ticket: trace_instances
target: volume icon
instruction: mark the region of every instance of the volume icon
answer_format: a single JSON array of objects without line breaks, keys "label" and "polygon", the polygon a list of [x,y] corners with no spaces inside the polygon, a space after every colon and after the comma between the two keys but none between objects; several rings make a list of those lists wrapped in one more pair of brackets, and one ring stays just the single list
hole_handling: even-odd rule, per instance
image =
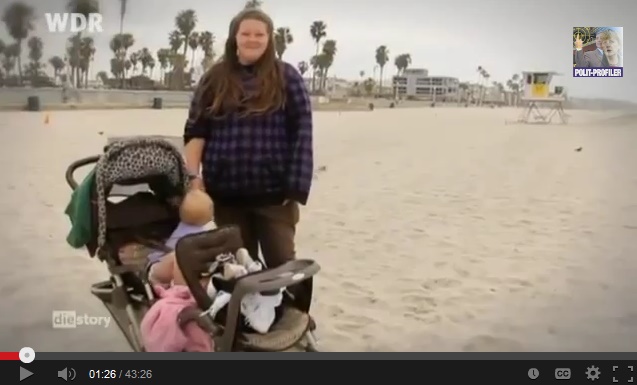
[{"label": "volume icon", "polygon": [[58,378],[60,378],[66,381],[71,380],[71,381],[75,379],[76,375],[76,371],[72,368],[65,368],[62,370],[58,371]]}]

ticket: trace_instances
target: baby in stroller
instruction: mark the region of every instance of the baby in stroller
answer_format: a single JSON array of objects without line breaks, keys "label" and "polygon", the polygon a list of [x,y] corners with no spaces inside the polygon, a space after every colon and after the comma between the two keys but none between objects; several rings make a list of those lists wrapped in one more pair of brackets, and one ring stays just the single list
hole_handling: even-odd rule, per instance
[{"label": "baby in stroller", "polygon": [[[190,307],[196,306],[196,302],[176,261],[174,252],[155,251],[149,255],[149,279],[154,285],[159,300],[153,304],[142,320],[140,331],[147,351],[152,352],[209,352],[214,350],[210,336],[194,322],[181,326],[179,320],[180,313]],[[223,290],[229,282],[242,276],[261,271],[262,265],[250,257],[246,249],[240,248],[233,254],[225,254],[217,256],[216,261],[210,265],[208,274],[202,276],[200,283],[214,303],[208,313],[214,319],[230,301],[231,293]],[[212,221],[213,213],[212,199],[204,192],[199,190],[191,190],[185,196],[180,206],[180,223],[166,243],[167,249],[173,250],[179,238],[205,231],[206,225]],[[241,306],[241,313],[250,329],[266,334],[276,318],[276,308],[282,304],[282,289],[272,293],[255,293],[244,297]]]},{"label": "baby in stroller", "polygon": [[[165,244],[166,248],[173,251],[179,239],[187,235],[199,233],[205,231],[208,224],[212,222],[213,218],[213,203],[210,197],[204,192],[200,190],[194,189],[186,193],[180,206],[179,210],[180,222]],[[168,253],[161,250],[154,250],[148,256],[148,278],[152,283],[165,286],[170,284],[174,278],[175,255],[172,251]]]}]

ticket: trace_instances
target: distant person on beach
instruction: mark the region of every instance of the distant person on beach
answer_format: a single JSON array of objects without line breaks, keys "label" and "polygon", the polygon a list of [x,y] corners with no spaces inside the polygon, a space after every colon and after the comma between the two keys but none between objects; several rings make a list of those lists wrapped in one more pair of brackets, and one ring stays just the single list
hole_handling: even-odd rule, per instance
[{"label": "distant person on beach", "polygon": [[612,30],[606,30],[599,34],[600,38],[602,42],[602,48],[604,52],[604,57],[602,61],[602,67],[623,67],[623,61],[622,42],[620,37],[618,33]]},{"label": "distant person on beach", "polygon": [[299,216],[299,205],[307,204],[313,177],[313,129],[311,101],[302,77],[294,66],[276,59],[273,37],[273,23],[269,16],[257,9],[245,9],[231,21],[224,56],[204,74],[195,92],[184,133],[186,163],[190,174],[192,188],[204,189],[213,199],[216,226],[235,225],[240,228],[245,247],[251,256],[258,256],[260,247],[267,268],[273,268],[295,258],[295,234]]},{"label": "distant person on beach", "polygon": [[600,34],[597,34],[595,42],[596,44],[596,49],[589,51],[583,51],[583,42],[579,34],[576,36],[575,45],[576,52],[575,53],[575,63],[577,67],[602,67],[602,62],[604,55],[602,48],[602,42]]},{"label": "distant person on beach", "polygon": [[81,96],[79,92],[75,87],[69,75],[61,75],[62,87],[62,99],[63,103],[68,103],[73,97],[76,102],[81,102]]}]

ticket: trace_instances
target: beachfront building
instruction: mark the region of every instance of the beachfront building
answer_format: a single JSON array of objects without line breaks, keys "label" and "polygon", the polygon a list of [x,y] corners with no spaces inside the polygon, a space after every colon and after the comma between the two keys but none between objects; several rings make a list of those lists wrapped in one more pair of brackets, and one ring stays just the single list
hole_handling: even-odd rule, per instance
[{"label": "beachfront building", "polygon": [[410,98],[427,99],[448,100],[457,100],[459,89],[459,81],[457,78],[449,77],[429,76],[427,69],[405,69],[401,74],[393,77],[392,85],[394,95],[398,98]]},{"label": "beachfront building", "polygon": [[506,100],[505,97],[505,92],[503,88],[496,86],[485,87],[483,91],[482,103],[487,104],[504,105]]},{"label": "beachfront building", "polygon": [[[325,78],[325,87],[324,91],[326,95],[333,97],[341,97],[345,96],[352,87],[353,83],[345,79],[341,79],[334,76]],[[312,77],[308,77],[303,79],[308,90],[312,89]],[[317,77],[316,82],[316,86],[318,90],[320,81]]]}]

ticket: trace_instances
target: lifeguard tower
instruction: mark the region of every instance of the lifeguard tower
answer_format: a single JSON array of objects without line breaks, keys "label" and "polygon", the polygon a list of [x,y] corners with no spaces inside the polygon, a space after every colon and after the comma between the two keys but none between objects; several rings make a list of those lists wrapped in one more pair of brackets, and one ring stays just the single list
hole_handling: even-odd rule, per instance
[{"label": "lifeguard tower", "polygon": [[530,123],[547,124],[551,123],[553,117],[557,116],[562,124],[567,124],[567,115],[563,109],[563,105],[566,100],[563,87],[555,87],[554,92],[551,92],[550,84],[553,77],[561,75],[555,72],[524,71],[522,74],[523,78],[522,101],[525,107],[517,122],[526,124]]}]

